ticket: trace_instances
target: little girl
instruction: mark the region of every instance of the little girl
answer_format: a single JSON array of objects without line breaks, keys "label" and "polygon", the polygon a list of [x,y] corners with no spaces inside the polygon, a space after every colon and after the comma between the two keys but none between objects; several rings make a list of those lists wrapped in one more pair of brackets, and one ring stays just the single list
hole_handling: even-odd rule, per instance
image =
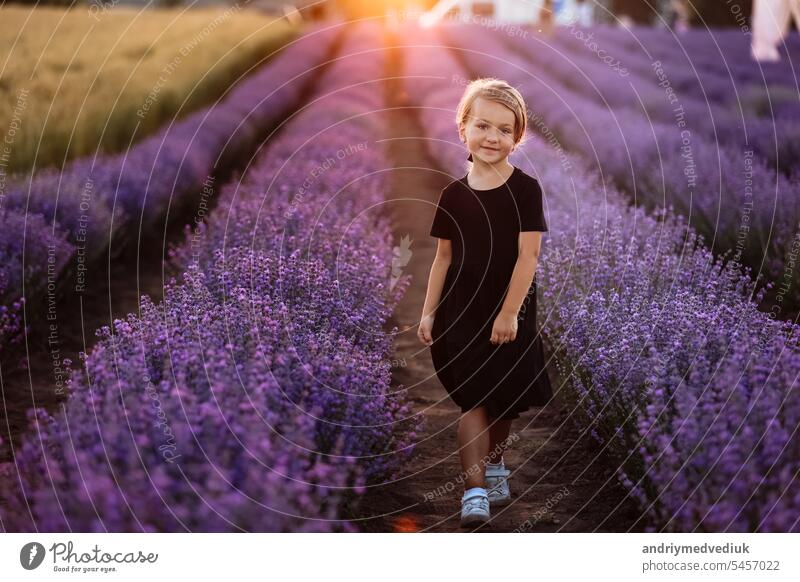
[{"label": "little girl", "polygon": [[436,374],[454,402],[461,408],[458,436],[461,463],[466,479],[462,500],[461,525],[467,527],[489,521],[489,505],[503,505],[511,500],[502,453],[508,445],[511,422],[531,406],[545,405],[553,395],[545,367],[542,341],[536,330],[536,273],[543,231],[548,231],[543,211],[542,190],[537,180],[509,163],[508,156],[521,143],[527,128],[527,111],[521,94],[506,82],[485,77],[469,83],[458,106],[456,118],[460,140],[466,144],[472,166],[467,175],[448,184],[441,192],[429,234],[439,239],[417,336],[430,348]]}]

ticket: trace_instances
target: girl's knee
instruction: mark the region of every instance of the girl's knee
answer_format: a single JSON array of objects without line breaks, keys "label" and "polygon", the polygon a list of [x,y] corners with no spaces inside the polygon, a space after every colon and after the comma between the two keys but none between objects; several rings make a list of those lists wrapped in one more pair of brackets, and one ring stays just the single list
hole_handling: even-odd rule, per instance
[{"label": "girl's knee", "polygon": [[467,410],[462,410],[462,417],[467,416],[479,416],[488,417],[487,410],[485,406],[481,405]]}]

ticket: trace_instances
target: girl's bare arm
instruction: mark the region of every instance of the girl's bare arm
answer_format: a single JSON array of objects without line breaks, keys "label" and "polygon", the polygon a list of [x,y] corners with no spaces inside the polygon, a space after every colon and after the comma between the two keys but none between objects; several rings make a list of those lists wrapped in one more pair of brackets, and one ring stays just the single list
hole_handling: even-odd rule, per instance
[{"label": "girl's bare arm", "polygon": [[451,240],[439,238],[438,241],[437,251],[430,272],[426,296],[423,309],[422,317],[433,316],[440,301],[447,270],[452,260],[452,245]]},{"label": "girl's bare arm", "polygon": [[501,309],[501,313],[510,314],[516,317],[532,283],[538,263],[538,259],[541,247],[542,233],[537,231],[524,231],[519,233],[519,245],[518,256],[505,300]]}]

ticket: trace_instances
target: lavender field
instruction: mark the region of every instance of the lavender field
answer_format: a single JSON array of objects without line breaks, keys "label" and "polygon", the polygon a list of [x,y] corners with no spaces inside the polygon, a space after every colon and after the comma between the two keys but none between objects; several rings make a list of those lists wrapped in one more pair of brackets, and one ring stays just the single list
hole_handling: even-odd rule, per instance
[{"label": "lavender field", "polygon": [[754,63],[734,30],[691,31],[680,37],[646,28],[560,27],[550,36],[529,26],[521,35],[454,21],[423,28],[416,20],[312,23],[212,105],[175,120],[122,153],[76,158],[59,167],[6,177],[0,200],[0,369],[5,421],[0,434],[0,529],[4,532],[295,532],[454,531],[461,492],[444,488],[459,469],[454,435],[459,413],[436,380],[428,351],[415,337],[436,242],[427,233],[441,187],[469,171],[454,122],[456,106],[468,80],[488,76],[504,79],[520,90],[530,111],[527,142],[509,161],[541,181],[548,224],[538,268],[539,316],[556,402],[523,414],[515,430],[521,444],[508,454],[516,500],[493,513],[494,531],[519,531],[557,485],[571,492],[532,531],[800,532],[800,327],[800,267],[800,94],[791,59],[800,57],[800,41],[790,35],[782,63]]}]

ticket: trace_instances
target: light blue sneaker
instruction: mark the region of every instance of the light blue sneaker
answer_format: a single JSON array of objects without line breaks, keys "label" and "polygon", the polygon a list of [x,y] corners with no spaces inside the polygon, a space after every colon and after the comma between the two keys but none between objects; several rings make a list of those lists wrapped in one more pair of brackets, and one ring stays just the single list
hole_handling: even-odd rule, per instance
[{"label": "light blue sneaker", "polygon": [[485,481],[490,505],[495,506],[500,506],[507,505],[511,500],[510,490],[508,482],[508,478],[511,472],[507,470],[504,464],[502,457],[499,464],[486,463]]},{"label": "light blue sneaker", "polygon": [[489,521],[490,517],[490,507],[488,495],[484,489],[473,488],[468,493],[466,490],[462,498],[462,502],[461,519],[460,523],[461,527],[470,527],[480,525]]}]

